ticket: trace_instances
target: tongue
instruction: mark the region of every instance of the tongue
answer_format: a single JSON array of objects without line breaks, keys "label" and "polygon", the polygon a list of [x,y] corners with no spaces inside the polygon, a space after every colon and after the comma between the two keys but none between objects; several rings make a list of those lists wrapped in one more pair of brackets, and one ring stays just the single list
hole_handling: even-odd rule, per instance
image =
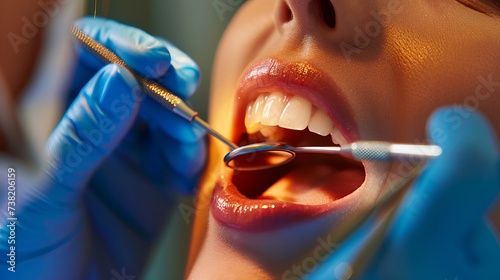
[{"label": "tongue", "polygon": [[341,198],[351,193],[362,184],[365,176],[364,171],[356,168],[340,169],[339,168],[328,164],[323,163],[318,165],[300,167],[291,171],[277,181],[256,199],[270,199],[307,205],[315,205],[328,203]]}]

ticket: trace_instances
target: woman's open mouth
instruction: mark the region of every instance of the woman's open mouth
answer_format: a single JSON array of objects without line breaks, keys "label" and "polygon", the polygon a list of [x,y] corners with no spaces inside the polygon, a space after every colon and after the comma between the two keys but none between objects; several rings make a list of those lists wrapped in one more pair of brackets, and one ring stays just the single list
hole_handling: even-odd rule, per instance
[{"label": "woman's open mouth", "polygon": [[[238,146],[262,142],[283,142],[296,146],[326,146],[341,145],[358,139],[358,132],[347,103],[337,87],[320,72],[307,63],[283,63],[275,59],[266,59],[250,68],[243,77],[236,99],[236,112],[232,139]],[[277,229],[302,221],[340,210],[350,204],[355,198],[350,199],[363,184],[365,180],[365,167],[363,163],[340,156],[314,154],[316,155],[297,155],[293,162],[282,166],[260,171],[232,171],[216,184],[210,210],[218,222],[225,226],[246,231],[261,231]]]}]

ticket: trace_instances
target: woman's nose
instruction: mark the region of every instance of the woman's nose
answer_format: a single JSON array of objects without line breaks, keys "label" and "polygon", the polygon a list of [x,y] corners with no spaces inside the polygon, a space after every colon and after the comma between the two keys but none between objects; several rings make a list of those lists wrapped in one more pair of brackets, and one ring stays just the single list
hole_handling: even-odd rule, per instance
[{"label": "woman's nose", "polygon": [[402,3],[398,0],[286,0],[277,0],[277,4],[275,12],[275,22],[280,33],[284,35],[299,36],[313,36],[317,38],[326,38],[330,41],[340,41],[353,43],[357,37],[367,37],[371,40],[382,36],[385,28],[388,26],[395,15],[401,12],[402,8]]},{"label": "woman's nose", "polygon": [[294,31],[310,32],[315,29],[325,28],[328,29],[334,29],[336,26],[336,12],[334,6],[330,0],[278,0],[275,17],[276,23],[278,28],[282,33]]},{"label": "woman's nose", "polygon": [[404,9],[404,7],[400,0],[276,0],[275,21],[277,28],[283,39],[291,44],[295,44],[299,42],[316,44],[327,46],[329,50],[342,54],[349,61],[357,57],[366,57],[374,55],[380,50],[385,38],[387,29]]}]

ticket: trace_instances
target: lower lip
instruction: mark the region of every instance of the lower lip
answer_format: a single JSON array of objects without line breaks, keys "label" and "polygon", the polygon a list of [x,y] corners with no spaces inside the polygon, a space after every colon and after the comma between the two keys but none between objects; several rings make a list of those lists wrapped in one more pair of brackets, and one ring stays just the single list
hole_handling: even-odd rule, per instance
[{"label": "lower lip", "polygon": [[239,193],[236,187],[225,179],[219,179],[215,187],[211,203],[211,212],[216,220],[224,226],[235,229],[251,232],[258,232],[275,230],[289,226],[324,215],[326,213],[335,211],[344,199],[331,203],[320,205],[303,205],[273,200],[268,200],[250,199]]}]

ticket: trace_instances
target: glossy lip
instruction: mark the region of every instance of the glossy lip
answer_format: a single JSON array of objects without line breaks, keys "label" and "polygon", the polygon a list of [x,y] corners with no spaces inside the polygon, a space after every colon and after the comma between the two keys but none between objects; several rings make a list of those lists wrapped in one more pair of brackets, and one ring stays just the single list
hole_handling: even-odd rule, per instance
[{"label": "glossy lip", "polygon": [[[260,94],[266,92],[282,92],[301,96],[311,101],[313,105],[325,111],[332,119],[334,123],[349,142],[357,140],[359,134],[350,110],[338,87],[322,73],[311,65],[305,62],[285,63],[274,58],[270,58],[261,61],[249,68],[244,74],[239,87],[236,98],[236,113],[234,134],[232,136],[232,141],[237,141],[242,134],[246,132],[244,121],[246,106]],[[225,175],[217,181],[211,201],[211,212],[216,220],[222,225],[235,229],[260,232],[282,228],[289,225],[318,217],[327,213],[335,212],[340,208],[345,208],[364,185],[364,183],[352,193],[331,203],[319,205],[304,205],[273,200],[250,199],[242,195],[231,181],[235,171],[223,166]]]},{"label": "glossy lip", "polygon": [[[353,194],[353,193],[331,203],[320,205],[304,205],[274,200],[264,200],[250,199],[240,194],[235,185],[224,179],[219,179],[216,184],[212,198],[211,205],[211,212],[216,220],[223,225],[234,229],[243,230],[247,232],[261,232],[279,229],[299,222],[316,218],[330,212],[334,212],[348,205],[351,199],[346,199]],[[353,192],[357,192],[362,186]]]}]

